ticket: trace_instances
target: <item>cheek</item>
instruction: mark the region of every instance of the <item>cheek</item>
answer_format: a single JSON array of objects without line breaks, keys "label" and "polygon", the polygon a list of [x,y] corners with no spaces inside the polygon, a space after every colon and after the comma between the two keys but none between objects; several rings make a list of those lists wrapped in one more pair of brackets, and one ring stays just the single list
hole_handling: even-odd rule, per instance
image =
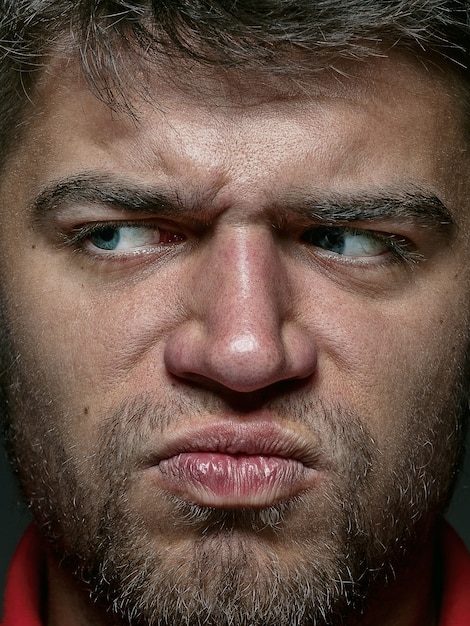
[{"label": "cheek", "polygon": [[356,302],[352,297],[335,297],[335,304],[325,311],[317,376],[317,386],[320,396],[340,405],[349,406],[367,422],[378,442],[385,441],[389,444],[405,430],[414,426],[418,414],[452,413],[463,377],[468,351],[468,299],[456,287],[451,295],[444,289],[426,295],[415,289],[414,294],[395,302],[381,300]]},{"label": "cheek", "polygon": [[158,390],[165,375],[163,364],[163,345],[168,334],[178,321],[177,297],[166,285],[175,283],[173,277],[161,275],[150,284],[127,284],[113,290],[98,286],[92,288],[78,279],[50,268],[48,272],[39,272],[35,276],[25,271],[19,281],[20,272],[3,286],[15,296],[6,298],[5,313],[14,343],[14,353],[20,355],[22,371],[35,385],[43,389],[45,397],[65,411],[79,416],[80,421],[92,421],[92,416],[122,401],[126,396]]}]

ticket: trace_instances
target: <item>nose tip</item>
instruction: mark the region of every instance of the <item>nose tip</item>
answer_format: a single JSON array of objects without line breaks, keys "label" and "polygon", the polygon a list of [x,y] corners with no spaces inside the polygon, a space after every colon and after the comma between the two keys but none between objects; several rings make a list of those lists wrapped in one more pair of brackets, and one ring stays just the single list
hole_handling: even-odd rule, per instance
[{"label": "nose tip", "polygon": [[196,330],[189,326],[180,328],[167,344],[165,354],[166,367],[174,375],[180,378],[191,380],[204,381],[209,385],[214,383],[232,391],[246,393],[259,390],[284,380],[307,378],[316,369],[316,352],[311,343],[306,341],[299,329],[293,328],[287,329],[282,337],[261,338],[252,332],[242,332],[234,336],[210,336],[201,328]]}]

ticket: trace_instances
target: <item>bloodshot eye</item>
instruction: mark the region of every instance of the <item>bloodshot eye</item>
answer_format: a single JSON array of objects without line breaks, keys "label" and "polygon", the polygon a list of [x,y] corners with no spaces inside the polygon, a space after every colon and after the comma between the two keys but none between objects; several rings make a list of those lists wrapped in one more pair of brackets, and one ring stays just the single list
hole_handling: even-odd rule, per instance
[{"label": "bloodshot eye", "polygon": [[352,258],[359,258],[380,256],[390,251],[392,247],[391,243],[387,241],[386,237],[381,235],[364,230],[346,227],[338,227],[320,226],[308,230],[302,236],[302,241],[308,244],[328,252]]},{"label": "bloodshot eye", "polygon": [[173,233],[165,229],[155,225],[143,224],[130,225],[108,224],[102,225],[95,225],[87,232],[82,233],[82,241],[91,249],[96,251],[126,253],[133,252],[165,244],[175,243],[183,241],[184,237],[178,233]]}]

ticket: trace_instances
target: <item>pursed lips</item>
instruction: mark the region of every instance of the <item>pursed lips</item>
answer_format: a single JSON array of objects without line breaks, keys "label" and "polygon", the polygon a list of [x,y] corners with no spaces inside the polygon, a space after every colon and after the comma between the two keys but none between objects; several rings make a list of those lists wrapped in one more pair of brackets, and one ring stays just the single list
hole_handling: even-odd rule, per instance
[{"label": "pursed lips", "polygon": [[196,504],[217,508],[267,507],[296,496],[301,492],[314,486],[321,473],[326,467],[317,448],[303,437],[272,422],[216,423],[190,428],[168,438],[160,451],[152,453],[145,463],[158,487]]}]

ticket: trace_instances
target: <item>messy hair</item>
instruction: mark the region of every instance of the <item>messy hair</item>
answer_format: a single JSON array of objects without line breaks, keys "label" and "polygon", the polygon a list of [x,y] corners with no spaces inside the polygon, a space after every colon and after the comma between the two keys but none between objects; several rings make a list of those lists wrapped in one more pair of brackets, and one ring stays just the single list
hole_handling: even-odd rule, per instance
[{"label": "messy hair", "polygon": [[456,0],[118,0],[0,0],[0,153],[4,159],[21,123],[37,76],[51,54],[60,50],[79,59],[84,75],[98,95],[112,104],[126,79],[125,61],[158,59],[163,55],[179,59],[183,57],[214,66],[233,68],[254,68],[258,71],[307,73],[314,67],[330,67],[339,59],[360,59],[392,47],[412,51],[417,55],[439,57],[465,75],[470,60],[469,19],[470,1]]}]

